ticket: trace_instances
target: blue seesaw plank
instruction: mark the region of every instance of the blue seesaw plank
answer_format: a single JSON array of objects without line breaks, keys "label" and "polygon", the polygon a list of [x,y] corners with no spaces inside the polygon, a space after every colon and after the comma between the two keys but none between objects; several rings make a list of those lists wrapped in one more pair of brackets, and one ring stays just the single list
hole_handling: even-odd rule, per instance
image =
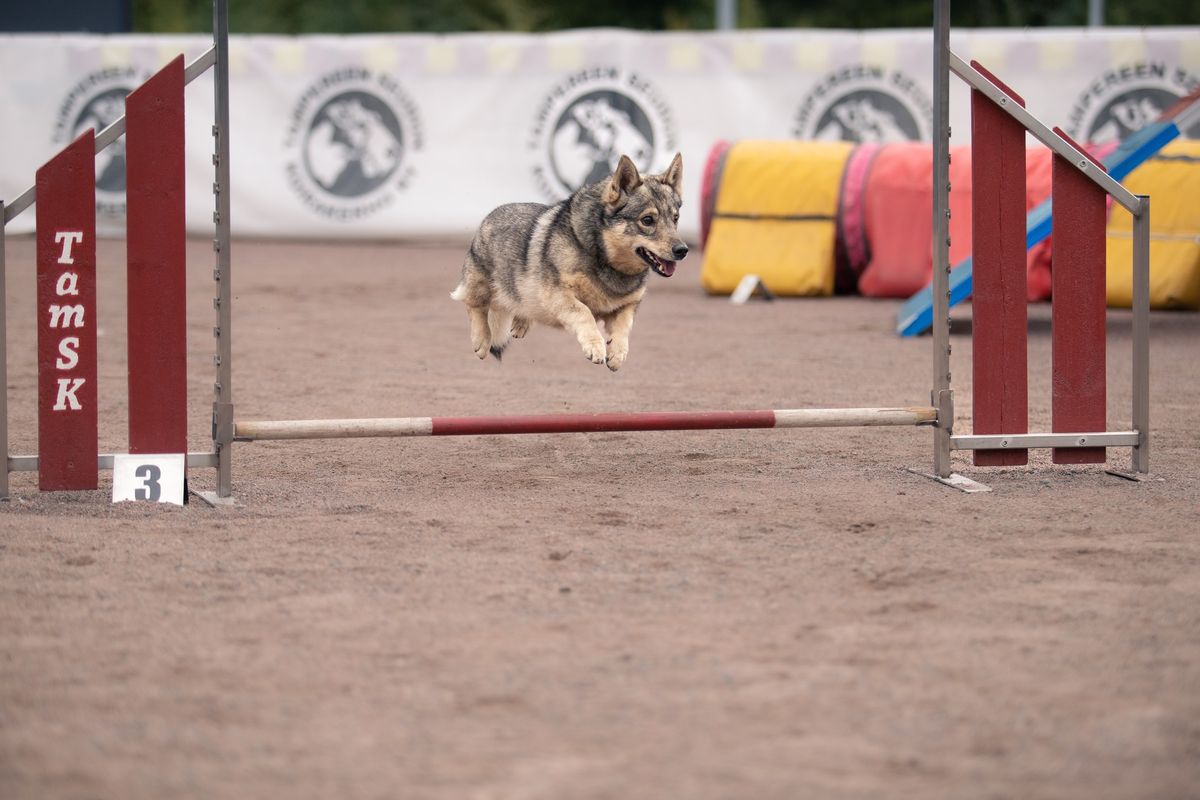
[{"label": "blue seesaw plank", "polygon": [[[1131,135],[1102,162],[1109,173],[1118,182],[1180,134],[1175,122],[1169,120],[1151,124]],[[896,333],[903,336],[914,336],[927,332],[933,325],[932,288],[927,286],[906,300],[897,315]],[[1052,201],[1048,199],[1027,213],[1026,250],[1030,249],[1046,239],[1051,233]],[[965,258],[951,270],[949,281],[949,303],[952,307],[970,296],[972,291],[972,258]]]}]

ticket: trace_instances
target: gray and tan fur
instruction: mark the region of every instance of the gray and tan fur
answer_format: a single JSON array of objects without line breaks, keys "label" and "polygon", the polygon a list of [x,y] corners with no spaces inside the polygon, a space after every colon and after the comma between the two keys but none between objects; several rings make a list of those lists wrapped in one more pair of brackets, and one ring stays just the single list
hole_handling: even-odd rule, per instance
[{"label": "gray and tan fur", "polygon": [[631,159],[623,155],[611,177],[582,188],[554,206],[532,203],[507,204],[494,210],[483,220],[465,259],[461,281],[450,297],[467,305],[472,348],[481,360],[491,353],[498,358],[511,338],[523,338],[533,324],[564,328],[575,335],[586,359],[616,371],[625,363],[634,316],[645,292],[650,269],[668,278],[688,251],[677,232],[678,212],[681,205],[682,159],[678,153],[663,174],[641,176]]}]

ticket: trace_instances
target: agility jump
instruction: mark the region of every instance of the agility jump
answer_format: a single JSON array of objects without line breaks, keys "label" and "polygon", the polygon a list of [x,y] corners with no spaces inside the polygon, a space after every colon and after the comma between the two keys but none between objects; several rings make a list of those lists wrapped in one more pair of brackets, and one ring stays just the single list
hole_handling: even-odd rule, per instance
[{"label": "agility jump", "polygon": [[[126,136],[127,199],[129,411],[129,453],[185,453],[187,444],[184,157],[184,87],[210,69],[214,69],[214,268],[216,323],[213,450],[187,454],[188,468],[218,468],[218,494],[229,495],[231,462],[228,434],[217,423],[231,418],[230,253],[228,46],[227,0],[214,0],[213,46],[187,66],[179,55],[126,98],[126,113],[97,134],[89,129],[38,170],[35,184],[0,210],[5,225],[36,202],[38,311],[38,456],[8,456],[7,391],[0,392],[0,450],[6,457],[0,475],[0,499],[8,496],[10,471],[38,471],[41,490],[97,488],[97,470],[113,468],[112,454],[97,454],[95,173],[93,157]],[[0,225],[0,386],[7,386],[6,301],[4,279],[4,227]]]},{"label": "agility jump", "polygon": [[[214,502],[232,495],[232,443],[268,440],[372,437],[877,426],[930,426],[934,434],[933,478],[962,489],[987,488],[951,473],[951,451],[973,449],[977,466],[1025,464],[1029,448],[1053,448],[1058,463],[1103,463],[1107,447],[1131,447],[1133,476],[1149,470],[1149,197],[1132,195],[1058,130],[1052,130],[1024,110],[1021,98],[979,66],[966,64],[949,49],[949,0],[934,0],[933,383],[929,405],[871,408],[257,421],[234,421],[231,379],[231,292],[227,0],[214,0],[214,47],[184,69],[181,56],[129,96],[126,115],[95,136],[89,131],[39,170],[36,185],[2,210],[5,223],[38,200],[39,336],[39,456],[8,456],[7,392],[0,393],[0,444],[6,457],[0,475],[0,498],[7,498],[9,472],[37,469],[41,489],[96,488],[96,470],[112,467],[113,455],[96,455],[95,323],[94,155],[125,133],[129,163],[130,453],[183,453],[186,447],[186,358],[182,317],[155,309],[183,307],[183,86],[215,66],[215,268],[216,350],[211,452],[187,454],[188,467],[218,469]],[[975,234],[974,433],[956,435],[949,367],[948,110],[950,71],[971,85]],[[1023,144],[1026,130],[1054,151],[1055,279],[1052,432],[1028,432],[1024,235]],[[1131,430],[1105,431],[1104,338],[1104,213],[1106,193],[1133,215],[1133,401]],[[0,227],[0,384],[5,385],[3,231]],[[166,380],[150,380],[148,370],[165,370]]]},{"label": "agility jump", "polygon": [[[931,402],[939,410],[934,435],[934,477],[945,482],[951,477],[950,450],[975,450],[976,466],[1027,464],[1027,448],[1051,447],[1055,463],[1104,463],[1106,446],[1132,447],[1131,473],[1115,472],[1126,477],[1143,475],[1149,471],[1149,196],[1134,196],[1058,128],[1051,129],[1027,111],[1020,96],[976,63],[967,64],[949,48],[950,1],[934,0],[934,29],[933,382]],[[949,134],[948,96],[950,71],[972,87],[972,200],[974,237],[973,436],[954,435],[953,394],[950,387]],[[1023,149],[1026,131],[1054,152],[1052,182],[1054,232],[1052,326],[1052,433],[1028,433],[1028,388]],[[1106,432],[1105,337],[1105,195],[1133,215],[1133,330],[1131,431]]]}]

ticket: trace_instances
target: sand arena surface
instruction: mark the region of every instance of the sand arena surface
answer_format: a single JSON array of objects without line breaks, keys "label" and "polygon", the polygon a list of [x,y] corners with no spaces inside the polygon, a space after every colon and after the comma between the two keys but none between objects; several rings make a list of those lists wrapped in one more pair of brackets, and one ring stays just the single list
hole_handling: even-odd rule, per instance
[{"label": "sand arena surface", "polygon": [[[32,473],[13,475],[14,500],[0,506],[0,796],[7,798],[404,798],[1193,797],[1200,793],[1199,314],[1153,315],[1153,468],[1157,481],[1129,484],[1092,467],[1055,467],[1038,451],[1030,468],[976,471],[956,456],[957,468],[995,487],[991,494],[964,495],[905,472],[931,466],[931,433],[917,429],[695,432],[238,444],[234,450],[235,508],[112,506],[102,492],[38,494]],[[654,278],[621,373],[587,363],[566,333],[537,327],[498,363],[473,357],[463,307],[450,300],[464,248],[235,242],[234,393],[238,419],[927,404],[931,370],[929,339],[901,340],[891,334],[896,303],[849,299],[757,303],[738,308],[700,292],[696,252],[670,281]],[[8,243],[11,452],[36,449],[33,240],[17,237]],[[126,428],[122,241],[100,246],[101,450],[123,451]],[[190,243],[190,431],[195,449],[206,449],[212,379],[211,249]],[[1129,426],[1129,313],[1109,312],[1109,428]],[[1031,308],[1031,426],[1049,428],[1049,307]],[[970,430],[970,309],[956,309],[953,364],[960,430]],[[193,471],[195,488],[212,487],[213,471]],[[1109,452],[1112,466],[1127,465],[1125,449]]]}]

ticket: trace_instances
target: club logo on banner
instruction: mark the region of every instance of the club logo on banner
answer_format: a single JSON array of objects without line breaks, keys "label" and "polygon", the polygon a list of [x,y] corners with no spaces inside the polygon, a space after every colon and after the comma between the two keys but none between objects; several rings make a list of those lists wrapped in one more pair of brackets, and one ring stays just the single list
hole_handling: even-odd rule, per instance
[{"label": "club logo on banner", "polygon": [[931,139],[932,102],[915,80],[900,70],[890,70],[877,66],[860,64],[845,67],[824,76],[803,100],[795,115],[792,136],[805,140],[867,142],[927,141]]},{"label": "club logo on banner", "polygon": [[[86,129],[93,128],[97,134],[124,114],[125,96],[150,76],[132,67],[115,67],[91,72],[73,86],[59,105],[52,138],[54,143],[61,147],[73,141]],[[125,138],[121,137],[95,158],[96,178],[96,208],[98,217],[110,220],[123,220],[125,213]]]},{"label": "club logo on banner", "polygon": [[[1200,78],[1179,67],[1173,67],[1161,62],[1136,62],[1107,70],[1095,78],[1079,96],[1069,115],[1068,133],[1079,141],[1102,143],[1119,141],[1150,123],[1182,97],[1200,86]],[[1180,132],[1187,138],[1200,139],[1200,121]]]},{"label": "club logo on banner", "polygon": [[311,211],[330,220],[349,221],[366,217],[391,204],[409,186],[414,175],[413,154],[423,148],[423,135],[416,106],[394,78],[360,68],[348,68],[331,72],[314,82],[299,98],[292,112],[285,143],[288,158],[285,167],[289,185]]},{"label": "club logo on banner", "polygon": [[676,140],[670,107],[649,81],[637,73],[616,67],[595,67],[574,74],[553,89],[540,105],[529,142],[533,157],[532,176],[536,186],[550,200],[562,199],[581,187],[610,176],[623,153],[631,158],[641,172],[663,167],[675,151]]}]

